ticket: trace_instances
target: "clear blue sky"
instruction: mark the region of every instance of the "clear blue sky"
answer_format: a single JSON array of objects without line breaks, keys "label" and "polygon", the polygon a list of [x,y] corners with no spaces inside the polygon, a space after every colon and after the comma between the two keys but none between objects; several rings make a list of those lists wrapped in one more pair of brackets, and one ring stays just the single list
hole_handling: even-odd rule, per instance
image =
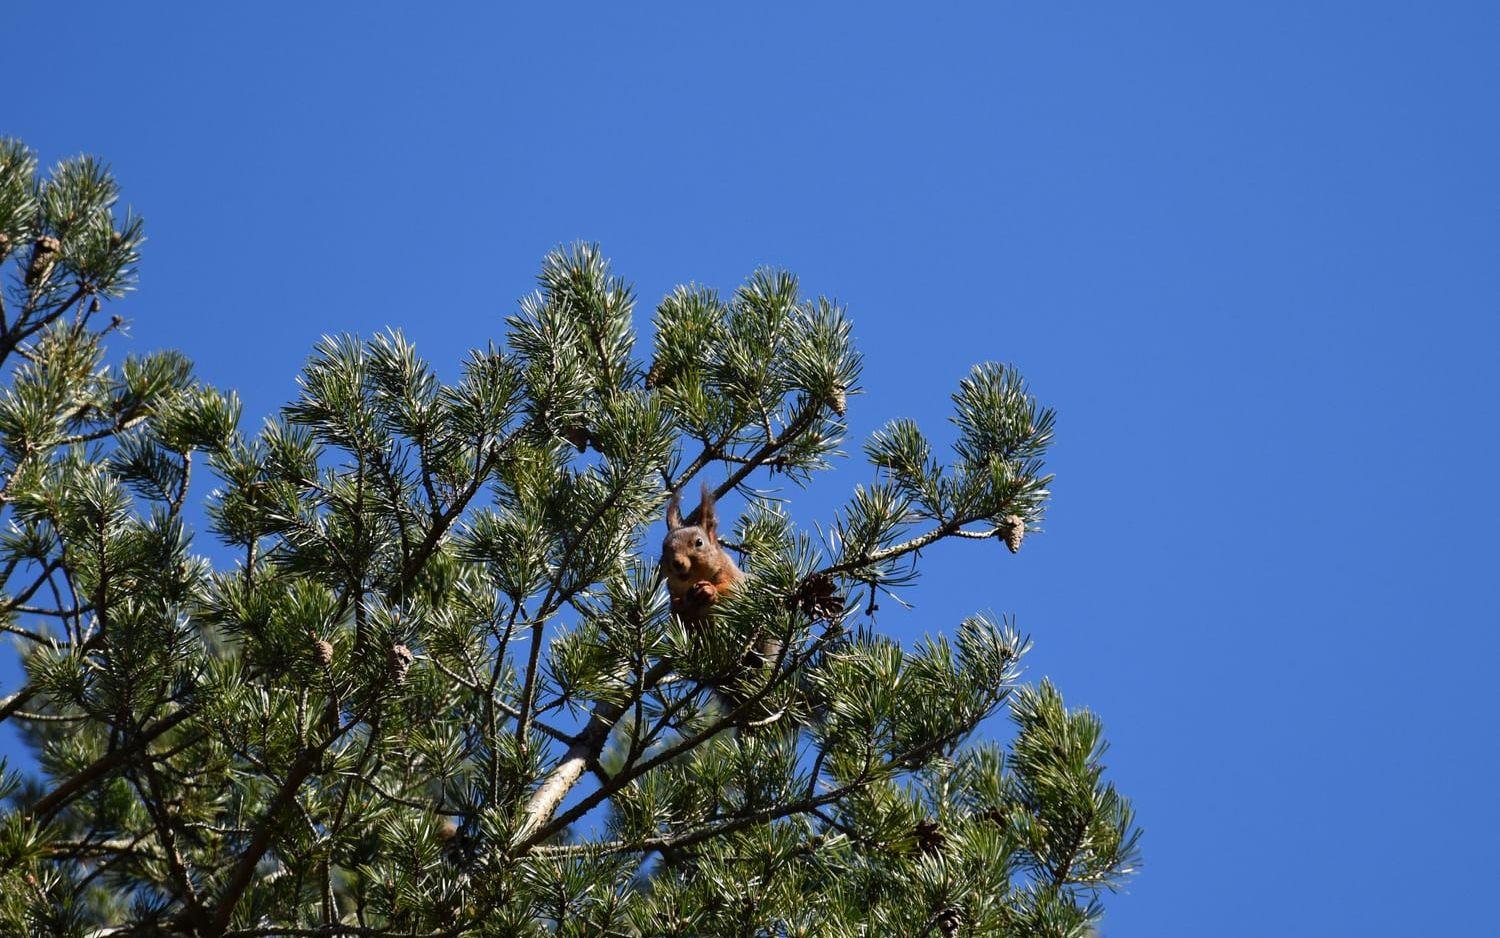
[{"label": "clear blue sky", "polygon": [[[951,7],[569,4],[526,14],[462,5],[284,3],[68,6],[11,0],[0,14],[7,84],[0,125],[54,159],[86,150],[107,157],[148,226],[142,288],[126,305],[136,349],[178,346],[213,384],[239,389],[252,423],[292,396],[294,374],[321,332],[401,327],[449,374],[467,348],[497,337],[548,247],[578,238],[600,241],[649,307],[673,284],[693,279],[729,289],[758,264],[784,265],[852,309],[870,393],[853,401],[854,441],[897,414],[942,434],[949,392],[974,360],[1014,361],[1060,414],[1054,503],[1046,531],[1013,559],[993,543],[931,551],[912,614],[882,620],[905,637],[952,626],[971,609],[1013,612],[1037,640],[1029,676],[1052,676],[1072,703],[1097,709],[1111,733],[1111,774],[1139,806],[1147,864],[1127,894],[1109,899],[1105,936],[1442,935],[1492,926],[1495,749],[1497,380],[1500,231],[1500,4],[1472,2],[990,3]],[[796,502],[799,519],[820,519],[868,470],[853,465]]]}]

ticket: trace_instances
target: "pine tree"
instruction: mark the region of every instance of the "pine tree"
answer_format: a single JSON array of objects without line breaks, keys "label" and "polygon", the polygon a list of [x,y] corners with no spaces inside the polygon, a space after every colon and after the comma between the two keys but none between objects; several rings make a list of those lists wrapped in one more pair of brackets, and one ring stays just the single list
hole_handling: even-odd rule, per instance
[{"label": "pine tree", "polygon": [[[591,245],[551,253],[500,343],[471,353],[457,381],[445,384],[400,333],[323,340],[301,374],[297,398],[256,433],[241,429],[237,398],[203,385],[173,352],[107,362],[103,340],[123,322],[100,311],[131,289],[142,235],[140,220],[117,213],[115,181],[94,159],[66,160],[41,178],[32,153],[13,140],[0,147],[0,256],[9,278],[0,313],[0,511],[0,625],[22,652],[24,681],[0,698],[0,721],[18,728],[37,765],[4,770],[0,824],[0,933],[22,935],[1072,935],[1089,933],[1104,893],[1133,871],[1138,835],[1129,805],[1104,778],[1099,720],[1065,705],[1053,686],[1019,683],[1027,642],[1011,623],[975,616],[910,648],[875,632],[864,598],[915,580],[920,549],[948,538],[1019,546],[1046,509],[1052,418],[1012,367],[979,365],[953,394],[959,442],[943,462],[914,423],[897,419],[863,446],[877,473],[815,537],[761,492],[770,476],[798,487],[837,459],[862,366],[842,307],[802,296],[792,275],[760,270],[727,298],[702,287],[678,287],[657,306],[649,362],[636,354],[633,292]],[[750,579],[697,626],[672,615],[655,561],[667,498],[703,483],[746,501],[730,538]],[[183,522],[193,468],[213,475],[201,552]],[[1015,727],[1009,744],[974,739],[979,723],[1007,707]]]}]

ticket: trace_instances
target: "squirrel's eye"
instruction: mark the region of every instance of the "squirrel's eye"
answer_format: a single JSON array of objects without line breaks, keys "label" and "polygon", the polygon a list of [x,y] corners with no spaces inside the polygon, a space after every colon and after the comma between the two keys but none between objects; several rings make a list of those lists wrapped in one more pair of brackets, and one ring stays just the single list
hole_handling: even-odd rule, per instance
[{"label": "squirrel's eye", "polygon": [[695,538],[695,546],[700,548],[703,546],[703,542],[702,538]]}]

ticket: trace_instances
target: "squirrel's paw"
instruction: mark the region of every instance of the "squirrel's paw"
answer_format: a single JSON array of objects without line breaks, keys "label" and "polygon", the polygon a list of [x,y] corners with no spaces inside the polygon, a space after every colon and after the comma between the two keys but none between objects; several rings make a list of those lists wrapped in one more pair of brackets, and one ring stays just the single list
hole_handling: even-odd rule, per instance
[{"label": "squirrel's paw", "polygon": [[713,583],[705,580],[697,582],[688,593],[686,597],[689,602],[704,605],[711,604],[717,601],[719,594],[717,589]]}]

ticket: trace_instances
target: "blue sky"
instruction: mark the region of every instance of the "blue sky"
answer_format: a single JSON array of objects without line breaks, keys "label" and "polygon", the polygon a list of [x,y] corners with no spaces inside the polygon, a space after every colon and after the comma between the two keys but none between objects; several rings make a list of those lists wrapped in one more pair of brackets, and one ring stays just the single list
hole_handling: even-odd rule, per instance
[{"label": "blue sky", "polygon": [[[730,289],[758,265],[782,265],[849,306],[866,359],[866,394],[852,402],[853,446],[892,416],[911,416],[942,438],[950,391],[975,360],[1013,361],[1060,414],[1050,521],[1016,558],[987,542],[930,551],[911,614],[881,616],[902,637],[953,627],[968,611],[1012,612],[1037,641],[1029,672],[1103,715],[1112,740],[1111,775],[1139,807],[1147,866],[1125,894],[1108,899],[1104,935],[1446,935],[1483,926],[1496,826],[1493,666],[1497,658],[1496,308],[1500,293],[1500,6],[1485,3],[1279,2],[1000,3],[942,6],[563,5],[524,13],[495,5],[311,4],[71,6],[11,1],[0,15],[9,86],[0,125],[53,160],[82,151],[107,157],[148,226],[141,287],[122,309],[134,322],[130,348],[180,347],[211,383],[239,390],[252,424],[294,395],[294,375],[320,333],[401,327],[449,375],[466,349],[497,337],[550,246],[594,239],[638,285],[643,317],[670,286],[690,279]],[[869,470],[855,462],[795,500],[799,520],[821,520]]]}]

